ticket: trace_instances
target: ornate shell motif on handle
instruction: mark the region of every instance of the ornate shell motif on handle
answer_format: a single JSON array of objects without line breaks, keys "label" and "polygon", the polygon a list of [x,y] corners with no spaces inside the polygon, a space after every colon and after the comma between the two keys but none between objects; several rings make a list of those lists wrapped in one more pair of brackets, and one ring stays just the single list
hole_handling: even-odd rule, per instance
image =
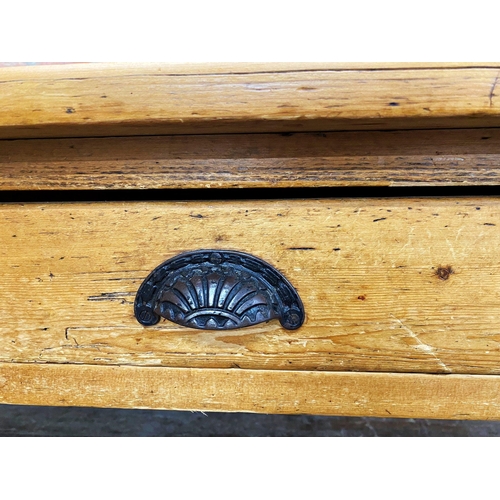
[{"label": "ornate shell motif on handle", "polygon": [[283,326],[288,329],[300,328],[304,320],[304,312],[302,303],[297,293],[290,283],[274,268],[260,259],[242,252],[219,250],[200,250],[179,255],[163,263],[148,276],[139,289],[135,301],[135,316],[141,324],[148,326],[156,324],[162,317],[181,325],[194,328],[223,330],[245,327],[278,318]]}]

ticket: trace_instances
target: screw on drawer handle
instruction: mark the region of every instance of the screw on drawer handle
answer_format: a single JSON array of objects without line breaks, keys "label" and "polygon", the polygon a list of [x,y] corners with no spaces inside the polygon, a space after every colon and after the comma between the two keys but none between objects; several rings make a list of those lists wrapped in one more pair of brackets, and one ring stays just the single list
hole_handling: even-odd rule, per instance
[{"label": "screw on drawer handle", "polygon": [[224,330],[240,328],[279,318],[281,325],[287,329],[298,329],[304,321],[304,310],[301,300],[296,291],[282,274],[263,260],[242,252],[226,250],[200,250],[181,254],[165,262],[156,268],[144,281],[137,292],[134,307],[135,316],[142,325],[149,326],[159,323],[160,316],[183,326],[201,329]]}]

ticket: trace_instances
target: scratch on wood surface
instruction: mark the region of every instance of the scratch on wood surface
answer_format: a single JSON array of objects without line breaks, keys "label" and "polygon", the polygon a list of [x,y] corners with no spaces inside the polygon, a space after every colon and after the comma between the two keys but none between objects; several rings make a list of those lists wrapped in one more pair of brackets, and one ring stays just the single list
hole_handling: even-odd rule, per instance
[{"label": "scratch on wood surface", "polygon": [[433,357],[444,370],[448,373],[452,373],[452,370],[443,363],[441,359],[435,354],[435,349],[431,346],[422,342],[416,333],[415,333],[408,327],[398,318],[391,314],[391,315],[410,336],[416,341],[418,345],[416,347],[420,350],[427,353]]},{"label": "scratch on wood surface", "polygon": [[492,107],[493,105],[493,97],[495,96],[494,92],[497,84],[500,78],[500,71],[495,78],[491,87],[489,95],[489,106]]},{"label": "scratch on wood surface", "polygon": [[415,227],[413,226],[410,227],[410,231],[408,234],[408,240],[406,244],[401,248],[401,251],[408,247],[411,243],[412,245],[412,239],[413,233],[415,229]]},{"label": "scratch on wood surface", "polygon": [[72,338],[75,344],[63,344],[59,346],[42,348],[40,352],[39,357],[44,353],[48,351],[59,351],[63,349],[96,349],[101,352],[101,347],[109,347],[109,344],[103,343],[79,344],[73,336]]},{"label": "scratch on wood surface", "polygon": [[453,259],[456,259],[456,256],[454,248],[450,241],[447,239],[445,240],[449,247],[453,257]]},{"label": "scratch on wood surface", "polygon": [[134,292],[110,292],[106,293],[102,293],[99,295],[93,296],[89,296],[86,300],[96,302],[103,301],[117,301],[123,304],[133,304],[133,301],[126,300],[127,297],[132,297],[136,295]]}]

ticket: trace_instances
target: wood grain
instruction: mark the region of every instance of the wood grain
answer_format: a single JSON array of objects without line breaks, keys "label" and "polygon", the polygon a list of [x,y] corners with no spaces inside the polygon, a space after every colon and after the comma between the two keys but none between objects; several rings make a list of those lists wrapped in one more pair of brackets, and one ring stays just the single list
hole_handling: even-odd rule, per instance
[{"label": "wood grain", "polygon": [[295,414],[302,413],[332,415],[419,418],[476,419],[500,419],[500,376],[486,376],[365,373],[301,372],[292,371],[197,369],[118,367],[0,363],[0,403],[63,406],[84,406],[242,412]]},{"label": "wood grain", "polygon": [[0,142],[0,190],[123,189],[152,189],[272,187],[375,186],[409,186],[498,185],[500,181],[500,129],[466,129],[461,130],[309,133],[301,134],[251,134],[101,138],[6,140]]},{"label": "wood grain", "polygon": [[341,130],[364,130],[434,128],[500,127],[500,106],[496,94],[500,73],[499,64],[452,65],[380,66],[326,64],[258,65],[177,67],[152,63],[148,65],[77,65],[4,68],[0,70],[0,95],[2,99],[0,118],[0,138],[17,138],[175,134],[191,134],[259,132],[295,132]]},{"label": "wood grain", "polygon": [[[285,200],[258,201],[54,204],[0,205],[0,258],[3,284],[0,290],[0,361],[219,368],[410,372],[483,374],[500,374],[500,198]],[[203,248],[224,248],[249,252],[279,268],[297,289],[306,309],[306,323],[297,331],[286,331],[276,322],[233,331],[205,331],[186,329],[166,321],[145,329],[133,317],[133,300],[140,283],[159,263],[182,252]]]}]

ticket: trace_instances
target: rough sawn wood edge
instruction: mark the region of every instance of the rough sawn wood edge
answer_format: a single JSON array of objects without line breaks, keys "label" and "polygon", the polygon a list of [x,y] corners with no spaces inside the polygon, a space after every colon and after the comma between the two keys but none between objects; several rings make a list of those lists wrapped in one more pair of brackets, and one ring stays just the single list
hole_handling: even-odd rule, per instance
[{"label": "rough sawn wood edge", "polygon": [[227,369],[144,368],[127,366],[107,367],[84,365],[63,365],[1,363],[0,368],[0,403],[30,405],[79,406],[266,413],[418,418],[474,419],[500,419],[500,376],[435,375],[378,373],[244,370]]},{"label": "rough sawn wood edge", "polygon": [[500,129],[462,129],[334,132],[324,133],[189,135],[48,139],[0,140],[0,190],[62,190],[226,188],[379,186],[447,186],[498,185],[500,181]]}]

